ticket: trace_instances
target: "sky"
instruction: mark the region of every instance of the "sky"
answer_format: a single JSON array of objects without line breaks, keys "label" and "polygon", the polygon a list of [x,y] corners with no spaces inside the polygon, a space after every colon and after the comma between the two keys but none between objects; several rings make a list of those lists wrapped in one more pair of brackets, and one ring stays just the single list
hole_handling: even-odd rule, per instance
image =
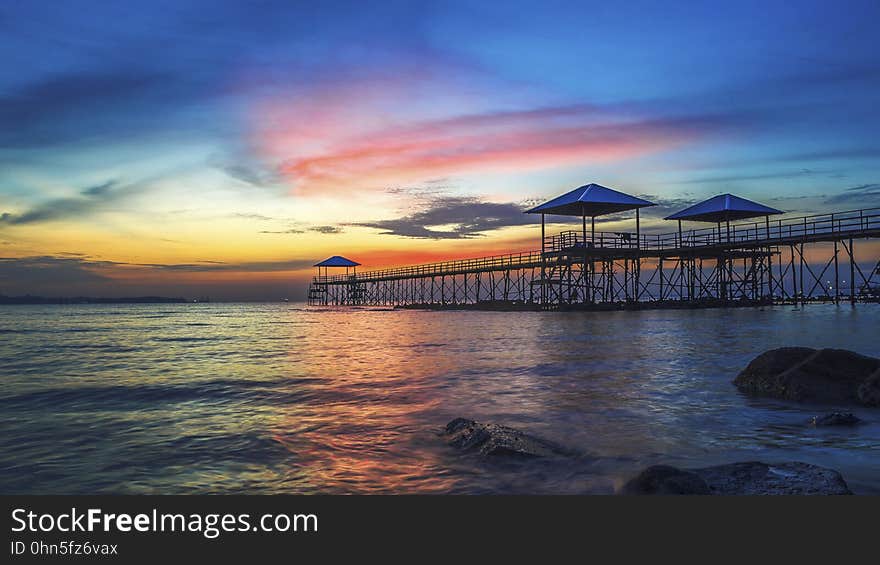
[{"label": "sky", "polygon": [[[535,249],[539,244],[539,219],[522,210],[583,184],[596,182],[658,203],[642,213],[646,231],[671,231],[662,217],[705,198],[728,191],[798,215],[880,206],[880,42],[876,30],[879,2],[516,2],[197,2],[156,0],[151,2],[5,2],[0,5],[0,225],[0,294],[119,296],[158,295],[225,300],[302,299],[315,262],[340,253],[372,268]],[[597,223],[603,229],[629,229],[626,219]],[[562,230],[578,219],[554,218],[550,230]]]}]

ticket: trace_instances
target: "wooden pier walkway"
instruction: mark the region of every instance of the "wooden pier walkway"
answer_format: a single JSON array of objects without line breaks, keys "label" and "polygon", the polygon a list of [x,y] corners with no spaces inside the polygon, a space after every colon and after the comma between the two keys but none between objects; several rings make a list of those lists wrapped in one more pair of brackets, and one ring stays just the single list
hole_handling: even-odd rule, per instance
[{"label": "wooden pier walkway", "polygon": [[[314,305],[376,305],[450,307],[473,305],[517,306],[530,305],[537,309],[587,308],[614,305],[650,306],[671,301],[699,304],[763,303],[778,301],[805,301],[817,298],[855,301],[875,298],[880,277],[880,264],[874,256],[869,264],[856,259],[854,241],[880,237],[880,207],[844,212],[714,225],[709,228],[653,234],[647,233],[566,231],[543,238],[543,250],[366,271],[354,274],[314,276],[309,289],[309,302]],[[808,249],[817,249],[824,244],[832,244],[821,264],[807,260]],[[813,260],[818,253],[809,251]]]}]

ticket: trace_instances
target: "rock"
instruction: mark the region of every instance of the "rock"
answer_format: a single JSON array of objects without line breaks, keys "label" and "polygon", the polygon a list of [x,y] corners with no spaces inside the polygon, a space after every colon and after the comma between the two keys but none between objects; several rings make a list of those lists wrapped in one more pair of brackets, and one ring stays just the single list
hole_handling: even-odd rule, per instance
[{"label": "rock", "polygon": [[701,495],[710,494],[709,486],[700,476],[693,472],[680,469],[670,466],[656,465],[647,468],[637,476],[626,483],[620,493],[630,495]]},{"label": "rock", "polygon": [[837,471],[801,462],[789,462],[769,465],[761,462],[742,462],[699,469],[694,471],[706,481],[712,494],[731,495],[843,495],[852,494],[843,478]]},{"label": "rock", "polygon": [[734,383],[741,391],[752,394],[797,401],[859,403],[871,406],[880,405],[880,360],[844,350],[793,347],[770,350],[756,357],[735,379]]},{"label": "rock", "polygon": [[815,426],[850,426],[858,424],[863,420],[851,413],[832,412],[821,416],[816,416],[811,419],[810,423]]},{"label": "rock", "polygon": [[880,406],[880,369],[878,369],[860,385],[857,392],[859,400],[861,403],[867,406]]},{"label": "rock", "polygon": [[465,451],[476,451],[482,455],[497,456],[538,457],[557,456],[570,456],[574,454],[562,447],[540,438],[534,437],[509,427],[496,424],[481,423],[462,418],[456,418],[447,424],[443,433],[449,445]]},{"label": "rock", "polygon": [[852,494],[841,475],[837,471],[805,463],[789,462],[769,465],[761,462],[740,462],[724,465],[686,470],[665,466],[651,466],[626,484],[621,491],[622,494],[701,494],[724,495],[845,495]]}]

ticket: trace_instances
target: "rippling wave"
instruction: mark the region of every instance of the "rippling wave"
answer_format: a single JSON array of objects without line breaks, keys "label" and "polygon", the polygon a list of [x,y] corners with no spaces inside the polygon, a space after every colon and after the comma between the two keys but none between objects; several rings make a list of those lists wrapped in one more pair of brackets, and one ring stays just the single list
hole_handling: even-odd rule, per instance
[{"label": "rippling wave", "polygon": [[[806,461],[839,469],[857,492],[880,493],[880,417],[869,410],[855,410],[867,423],[854,429],[815,429],[805,425],[809,417],[833,408],[752,399],[739,394],[729,381],[757,353],[775,346],[843,347],[877,356],[880,352],[874,329],[880,326],[880,306],[818,306],[723,310],[574,313],[423,312],[380,309],[316,310],[293,304],[184,304],[172,305],[0,306],[0,493],[610,493],[627,477],[648,464],[704,465],[747,459]],[[487,461],[451,450],[436,434],[448,420],[458,416],[501,422],[563,444],[583,454],[569,461]]]}]

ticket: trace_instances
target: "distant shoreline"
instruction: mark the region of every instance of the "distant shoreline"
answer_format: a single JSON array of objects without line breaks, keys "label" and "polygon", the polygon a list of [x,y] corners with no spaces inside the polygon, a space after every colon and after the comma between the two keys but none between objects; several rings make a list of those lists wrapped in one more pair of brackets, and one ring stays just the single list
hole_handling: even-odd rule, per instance
[{"label": "distant shoreline", "polygon": [[7,305],[12,305],[45,304],[49,305],[62,304],[144,304],[167,303],[187,303],[192,301],[188,299],[177,297],[167,297],[153,296],[112,298],[108,297],[47,297],[26,295],[13,297],[0,295],[0,304]]}]

